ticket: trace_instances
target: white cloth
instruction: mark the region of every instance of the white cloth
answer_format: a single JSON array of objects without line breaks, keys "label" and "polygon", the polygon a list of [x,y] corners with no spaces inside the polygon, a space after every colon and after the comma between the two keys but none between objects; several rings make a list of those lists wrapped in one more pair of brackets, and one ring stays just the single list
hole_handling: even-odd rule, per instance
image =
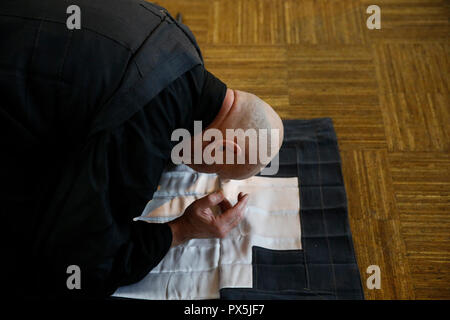
[{"label": "white cloth", "polygon": [[282,250],[301,249],[301,240],[299,190],[298,178],[278,178],[254,177],[244,180],[231,180],[223,183],[217,175],[198,173],[186,166],[182,165],[163,173],[158,190],[141,215],[134,220],[142,220],[152,223],[165,223],[182,215],[186,207],[195,200],[220,189],[234,206],[239,192],[248,193],[250,197],[243,221],[223,239],[193,239],[181,245],[171,248],[159,264],[143,279],[138,283],[118,288],[114,296],[131,298],[164,300],[169,299],[210,299],[219,298],[219,289],[224,288],[252,288],[252,246],[258,246],[270,249]]}]

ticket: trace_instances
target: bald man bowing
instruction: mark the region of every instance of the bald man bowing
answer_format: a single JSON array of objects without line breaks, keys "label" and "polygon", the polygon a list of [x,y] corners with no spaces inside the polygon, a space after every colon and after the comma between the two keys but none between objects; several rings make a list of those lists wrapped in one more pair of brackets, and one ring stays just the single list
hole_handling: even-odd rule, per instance
[{"label": "bald man bowing", "polygon": [[[0,46],[9,49],[0,51],[0,89],[3,100],[0,113],[1,141],[4,153],[0,169],[5,231],[2,235],[7,246],[2,272],[10,276],[4,284],[13,295],[38,298],[63,296],[100,297],[110,295],[120,286],[139,281],[160,262],[170,248],[192,238],[223,237],[242,220],[249,195],[240,194],[234,207],[219,191],[192,203],[183,216],[167,224],[152,224],[131,220],[140,214],[156,190],[163,170],[170,161],[171,151],[176,143],[170,139],[174,130],[183,128],[193,133],[194,121],[201,121],[204,127],[224,132],[228,129],[276,129],[281,131],[278,141],[270,141],[278,152],[282,139],[282,122],[270,106],[254,95],[229,88],[205,69],[200,51],[194,37],[187,27],[177,22],[161,7],[139,0],[89,0],[76,1],[82,16],[80,30],[68,30],[66,24],[68,1],[50,0],[43,6],[33,1],[9,0],[0,2]],[[204,172],[213,172],[226,179],[243,179],[258,173],[268,163],[259,160],[255,163],[233,164],[192,164],[193,169]],[[253,151],[238,141],[223,139],[224,146],[244,155],[244,160]],[[75,269],[80,271],[80,285],[72,287],[67,279]],[[219,217],[212,214],[212,206],[221,206],[222,213]]]}]

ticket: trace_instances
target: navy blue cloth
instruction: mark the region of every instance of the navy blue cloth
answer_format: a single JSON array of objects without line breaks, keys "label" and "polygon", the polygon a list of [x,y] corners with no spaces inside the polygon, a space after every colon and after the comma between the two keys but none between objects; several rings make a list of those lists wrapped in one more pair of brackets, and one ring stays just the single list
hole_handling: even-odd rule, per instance
[{"label": "navy blue cloth", "polygon": [[284,140],[279,155],[279,172],[272,178],[283,177],[297,177],[299,181],[300,197],[300,213],[302,250],[270,250],[253,246],[252,254],[253,276],[253,288],[225,288],[220,291],[221,299],[292,299],[307,300],[364,299],[360,275],[356,259],[348,217],[346,193],[341,168],[341,162],[336,135],[330,118],[305,120],[284,120]]},{"label": "navy blue cloth", "polygon": [[[0,187],[2,215],[1,234],[6,248],[2,256],[2,275],[9,275],[2,283],[4,291],[14,295],[34,297],[81,296],[109,296],[119,286],[138,281],[159,263],[170,247],[172,236],[169,226],[132,221],[132,217],[139,216],[156,189],[162,172],[168,161],[173,144],[169,139],[175,128],[191,129],[194,120],[202,120],[205,128],[214,118],[222,105],[227,86],[204,69],[201,53],[193,36],[187,27],[177,22],[161,7],[139,0],[89,0],[73,1],[45,0],[41,1],[3,0],[0,5],[0,146],[2,153],[0,168]],[[66,26],[66,7],[77,4],[81,10],[81,30],[69,30]],[[67,290],[67,268],[72,264],[81,268],[81,290]]]}]

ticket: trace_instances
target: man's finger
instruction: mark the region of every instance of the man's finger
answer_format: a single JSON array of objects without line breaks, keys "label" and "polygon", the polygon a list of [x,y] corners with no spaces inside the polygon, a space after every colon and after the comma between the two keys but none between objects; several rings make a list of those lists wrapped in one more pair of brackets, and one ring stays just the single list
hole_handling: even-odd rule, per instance
[{"label": "man's finger", "polygon": [[219,205],[221,209],[222,213],[232,208],[232,206],[228,199],[226,198],[224,198],[219,204]]},{"label": "man's finger", "polygon": [[237,226],[243,219],[245,210],[245,207],[236,218],[229,226],[230,231],[231,230]]},{"label": "man's finger", "polygon": [[239,200],[235,205],[235,206],[231,208],[222,214],[219,218],[222,223],[230,224],[234,222],[234,220],[238,218],[242,214],[246,207],[248,200],[248,194],[247,194]]},{"label": "man's finger", "polygon": [[242,210],[240,210],[238,216],[237,214],[235,218],[231,223],[231,228],[233,228],[238,224],[239,224],[242,219],[243,219],[244,215],[247,205],[249,196],[247,195],[249,194],[239,193],[238,197],[238,201],[244,200],[244,197],[248,197],[245,200],[245,204]]},{"label": "man's finger", "polygon": [[224,194],[220,191],[218,191],[210,194],[202,198],[198,199],[196,204],[199,208],[203,209],[210,208],[210,207],[218,205],[224,198]]},{"label": "man's finger", "polygon": [[[246,211],[246,206],[244,206],[243,210],[239,210],[238,209],[237,214],[234,219],[234,220],[229,223],[227,227],[227,233],[229,233],[229,232],[240,224],[244,217],[245,209]],[[242,196],[240,195],[237,197],[239,198]]]}]

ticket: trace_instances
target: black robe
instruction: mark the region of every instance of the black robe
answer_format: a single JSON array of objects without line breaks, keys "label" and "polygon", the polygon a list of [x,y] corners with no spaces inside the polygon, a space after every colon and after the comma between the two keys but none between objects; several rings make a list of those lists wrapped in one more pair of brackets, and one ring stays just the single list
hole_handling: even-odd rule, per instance
[{"label": "black robe", "polygon": [[[8,276],[3,283],[4,289],[14,295],[31,297],[54,296],[108,296],[119,286],[138,281],[160,262],[170,247],[172,235],[168,225],[132,221],[132,217],[139,216],[156,189],[161,173],[170,159],[170,152],[175,142],[169,141],[175,128],[186,128],[192,131],[194,120],[202,120],[205,128],[219,112],[227,87],[204,69],[201,53],[190,30],[176,21],[162,8],[144,1],[133,0],[33,1],[3,0],[0,4],[0,145],[1,149],[0,182],[3,242],[5,246],[2,262],[2,272]],[[81,8],[81,30],[69,30],[66,26],[66,8],[74,3]],[[69,265],[77,265],[81,271],[81,289],[69,290],[66,283]]]}]

